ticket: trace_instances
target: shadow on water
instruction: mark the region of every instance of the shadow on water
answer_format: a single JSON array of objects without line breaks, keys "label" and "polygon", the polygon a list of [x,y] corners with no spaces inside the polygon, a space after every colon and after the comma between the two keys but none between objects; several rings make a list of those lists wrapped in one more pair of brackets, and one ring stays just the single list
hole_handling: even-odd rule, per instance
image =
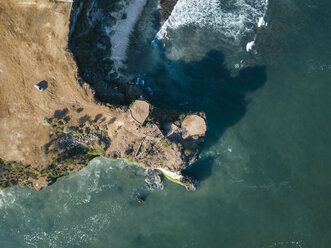
[{"label": "shadow on water", "polygon": [[[128,51],[128,58],[126,62],[128,75],[138,76],[145,81],[144,87],[149,91],[153,93],[149,99],[153,105],[163,108],[176,110],[185,112],[190,111],[204,111],[207,115],[208,130],[206,141],[203,145],[203,149],[208,149],[218,141],[226,129],[236,124],[245,115],[249,101],[246,94],[262,87],[266,81],[266,68],[262,66],[251,67],[243,69],[234,77],[226,66],[224,53],[217,51],[211,51],[201,61],[195,62],[174,61],[167,59],[164,49],[150,44],[155,35],[154,31],[159,29],[160,21],[154,10],[156,1],[150,1],[146,9],[145,19],[141,19],[136,28],[132,34]],[[111,49],[109,38],[104,31],[104,27],[114,25],[113,18],[108,18],[110,11],[114,9],[117,1],[112,2],[101,0],[97,8],[92,6],[90,2],[78,1],[74,4],[74,9],[78,8],[80,2],[84,4],[77,17],[77,22],[70,36],[69,45],[78,63],[79,73],[83,79],[92,84],[96,89],[96,97],[102,99],[100,91],[112,101],[115,97],[111,93],[116,91],[109,89],[109,73],[113,62],[109,60]],[[90,23],[86,17],[89,7],[100,9],[100,19],[96,19],[93,27],[88,28]],[[192,172],[196,171],[200,178],[207,178],[211,169],[211,164],[209,167],[204,164],[202,168],[207,171],[200,171],[199,166],[192,167]],[[209,158],[201,162],[197,161],[197,165],[201,163],[213,164],[213,159]],[[98,85],[93,85],[93,82],[98,82]],[[150,22],[154,26],[149,28]],[[146,30],[151,31],[149,35]]]},{"label": "shadow on water", "polygon": [[211,176],[212,172],[212,167],[214,163],[214,158],[211,156],[207,156],[200,159],[196,162],[190,166],[185,170],[188,174],[192,175],[192,176],[200,181],[200,182]]},{"label": "shadow on water", "polygon": [[[267,80],[266,71],[266,66],[258,66],[245,68],[239,71],[236,76],[232,76],[224,62],[225,57],[220,51],[210,51],[202,61],[186,63],[182,61],[178,62],[168,61],[146,75],[146,81],[152,82],[147,87],[151,87],[154,93],[151,99],[151,103],[163,108],[175,109],[179,111],[204,111],[207,115],[207,122],[208,128],[206,141],[202,145],[204,150],[208,150],[212,146],[220,139],[225,130],[239,122],[244,116],[250,101],[247,96],[247,93],[253,92],[262,87]],[[189,170],[200,180],[207,178],[211,173],[211,169],[214,158],[208,157],[197,161]],[[167,68],[163,65],[166,64]]]}]

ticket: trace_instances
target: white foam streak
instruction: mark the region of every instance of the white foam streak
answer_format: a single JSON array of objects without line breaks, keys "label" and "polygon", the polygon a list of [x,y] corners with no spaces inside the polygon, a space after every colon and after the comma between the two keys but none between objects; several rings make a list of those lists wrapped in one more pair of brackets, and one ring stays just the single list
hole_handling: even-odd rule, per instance
[{"label": "white foam streak", "polygon": [[116,24],[112,28],[108,30],[109,32],[114,31],[114,35],[111,36],[111,40],[112,48],[111,47],[112,54],[112,58],[115,62],[115,66],[117,69],[122,65],[122,61],[126,59],[126,53],[129,42],[129,36],[131,33],[146,4],[147,0],[132,0],[125,8],[126,15],[126,19],[119,19]]},{"label": "white foam streak", "polygon": [[0,209],[8,207],[14,204],[16,200],[16,196],[15,193],[13,193],[12,189],[11,189],[4,190],[0,190]]},{"label": "white foam streak", "polygon": [[266,26],[267,24],[264,19],[264,17],[260,17],[258,22],[258,26],[259,28],[263,26]]},{"label": "white foam streak", "polygon": [[[175,60],[184,59],[186,62],[191,61],[197,61],[203,58],[206,53],[211,50],[221,50],[225,52],[227,56],[237,63],[242,59],[242,54],[245,50],[243,43],[249,37],[256,36],[254,34],[258,25],[266,25],[265,18],[268,2],[264,0],[179,0],[175,6],[170,16],[157,33],[156,38],[162,40],[167,40],[172,43],[167,50],[167,56],[171,59]],[[248,43],[246,49],[251,50],[254,44]],[[210,40],[206,37],[210,35]]]},{"label": "white foam streak", "polygon": [[252,50],[255,44],[255,41],[250,41],[252,42],[248,42],[246,45],[246,51],[248,52]]},{"label": "white foam streak", "polygon": [[223,4],[218,0],[179,0],[175,6],[171,15],[161,28],[157,35],[158,39],[168,38],[168,30],[178,29],[187,25],[193,25],[200,28],[208,28],[222,33],[231,40],[238,40],[245,32],[250,30],[249,25],[254,23],[258,16],[263,16],[265,11],[266,2],[259,0],[235,0],[231,6],[227,3]]}]

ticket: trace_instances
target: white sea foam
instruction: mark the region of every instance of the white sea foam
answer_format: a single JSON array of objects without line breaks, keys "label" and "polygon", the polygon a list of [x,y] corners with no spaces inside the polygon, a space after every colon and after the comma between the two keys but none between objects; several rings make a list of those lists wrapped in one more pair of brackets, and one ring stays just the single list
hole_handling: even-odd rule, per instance
[{"label": "white sea foam", "polygon": [[16,196],[10,188],[9,190],[3,191],[1,189],[0,194],[0,209],[8,207],[14,204],[16,200]]},{"label": "white sea foam", "polygon": [[264,17],[260,17],[258,23],[258,27],[267,26],[267,24],[264,19]]},{"label": "white sea foam", "polygon": [[246,51],[248,52],[252,50],[255,44],[255,41],[251,41],[247,43],[246,46]]},{"label": "white sea foam", "polygon": [[238,40],[242,35],[250,29],[249,25],[254,23],[257,18],[264,15],[266,6],[267,3],[263,0],[237,0],[231,1],[231,4],[222,0],[223,1],[215,0],[179,0],[177,4],[176,4],[172,13],[168,19],[161,28],[157,35],[158,38],[167,38],[167,31],[170,29],[177,29],[184,26],[192,24],[201,28],[209,28],[222,33],[233,40]]},{"label": "white sea foam", "polygon": [[[175,6],[171,15],[163,25],[157,34],[155,38],[170,40],[172,46],[168,55],[171,59],[177,59],[194,60],[204,55],[205,52],[214,49],[226,48],[226,50],[241,50],[243,38],[254,31],[258,24],[259,18],[265,16],[268,4],[266,0],[234,0],[230,1],[220,0],[179,0]],[[203,36],[209,35],[205,30],[210,30],[218,38],[206,40]],[[176,36],[176,32],[171,32],[175,30],[178,32],[180,29],[185,30],[181,36]],[[197,31],[189,33],[187,27],[194,27]],[[195,53],[192,58],[185,58]],[[177,39],[183,39],[180,41]]]},{"label": "white sea foam", "polygon": [[115,31],[113,35],[110,36],[112,47],[111,49],[112,55],[116,69],[122,66],[122,62],[126,57],[126,52],[128,47],[129,41],[129,36],[131,33],[146,4],[147,0],[131,0],[128,5],[123,9],[125,9],[126,17],[125,19],[119,19],[115,25],[109,29],[108,28],[109,33]]}]

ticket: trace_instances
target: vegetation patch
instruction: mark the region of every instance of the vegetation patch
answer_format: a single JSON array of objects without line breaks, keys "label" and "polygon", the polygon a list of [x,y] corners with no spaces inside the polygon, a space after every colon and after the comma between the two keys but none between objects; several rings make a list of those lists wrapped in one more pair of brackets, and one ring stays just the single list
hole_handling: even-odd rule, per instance
[{"label": "vegetation patch", "polygon": [[160,143],[163,148],[166,149],[170,149],[171,147],[171,143],[170,143],[166,141],[161,141]]},{"label": "vegetation patch", "polygon": [[180,185],[185,186],[185,184],[184,184],[178,179],[173,178],[168,175],[165,173],[161,171],[166,178],[171,181]]},{"label": "vegetation patch", "polygon": [[50,126],[52,123],[52,119],[50,118],[44,117],[42,121],[42,124],[45,126]]},{"label": "vegetation patch", "polygon": [[41,174],[40,172],[34,169],[29,166],[26,166],[20,163],[12,161],[6,161],[0,158],[0,187],[3,189],[8,187],[17,186],[28,186],[32,187],[33,185],[32,181],[38,178]]},{"label": "vegetation patch", "polygon": [[184,151],[184,155],[188,157],[189,156],[190,156],[192,152],[190,151],[192,150],[186,149]]}]

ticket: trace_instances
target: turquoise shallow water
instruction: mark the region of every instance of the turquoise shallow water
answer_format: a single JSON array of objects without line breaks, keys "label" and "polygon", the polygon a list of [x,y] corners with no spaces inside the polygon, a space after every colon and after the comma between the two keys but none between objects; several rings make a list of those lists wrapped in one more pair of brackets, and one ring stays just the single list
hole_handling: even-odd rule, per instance
[{"label": "turquoise shallow water", "polygon": [[[208,135],[202,147],[201,159],[192,166],[191,170],[201,181],[196,192],[187,192],[184,188],[166,181],[164,189],[147,193],[144,184],[144,171],[120,162],[111,162],[101,158],[94,159],[87,168],[77,173],[61,179],[51,186],[39,192],[24,188],[12,188],[0,192],[0,247],[155,247],[298,248],[327,248],[331,246],[331,169],[330,165],[331,131],[331,81],[331,22],[329,15],[331,4],[327,1],[299,0],[270,1],[267,19],[269,26],[256,38],[257,55],[248,54],[244,59],[252,68],[234,72],[225,65],[223,54],[218,51],[211,51],[202,61],[189,63],[167,60],[160,47],[152,47],[142,38],[131,45],[140,47],[143,54],[132,52],[129,58],[129,72],[139,74],[145,81],[144,87],[153,91],[151,101],[159,106],[181,110],[204,110],[208,115]],[[136,193],[144,194],[147,199],[141,206],[134,199]]]}]

